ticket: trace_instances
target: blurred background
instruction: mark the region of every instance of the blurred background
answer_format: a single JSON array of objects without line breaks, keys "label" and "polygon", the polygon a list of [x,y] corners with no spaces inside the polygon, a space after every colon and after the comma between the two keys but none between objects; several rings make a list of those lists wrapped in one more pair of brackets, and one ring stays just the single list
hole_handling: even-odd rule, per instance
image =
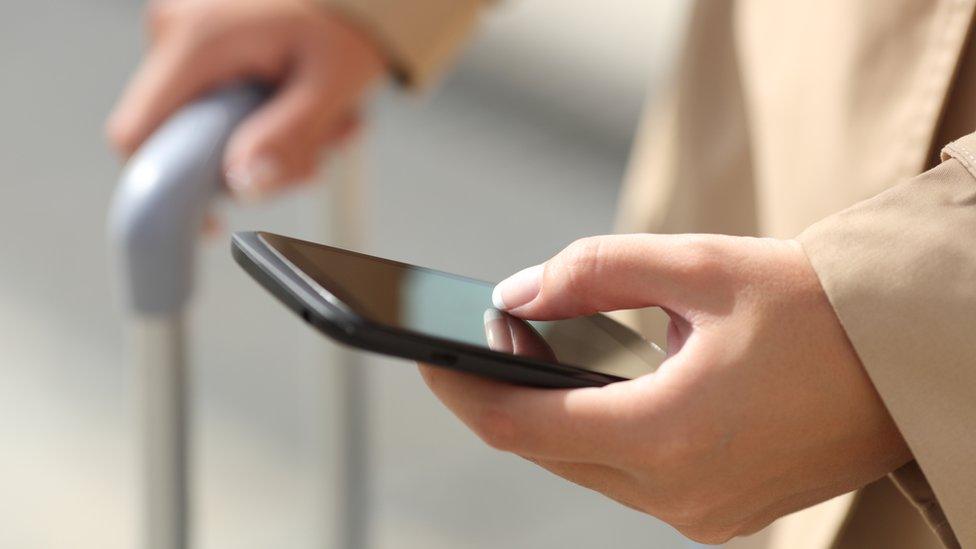
[{"label": "blurred background", "polygon": [[[0,21],[0,231],[0,548],[127,548],[136,545],[137,493],[133,376],[125,355],[125,331],[110,266],[104,220],[120,167],[101,137],[103,120],[142,53],[141,2],[114,0],[9,2]],[[490,14],[454,73],[433,94],[420,99],[385,90],[372,106],[362,148],[366,203],[362,251],[493,281],[545,258],[578,237],[610,231],[619,186],[643,97],[665,80],[686,12],[686,0],[523,0],[507,2]],[[203,245],[197,296],[189,316],[192,400],[193,546],[204,548],[324,547],[333,528],[331,461],[337,451],[331,345],[266,295],[232,263],[225,234]],[[487,547],[689,547],[670,527],[561,480],[522,460],[487,449],[428,393],[411,363],[369,356],[364,366],[368,383],[370,547]],[[227,230],[260,228],[314,240],[327,240],[329,191],[319,186],[258,207],[222,206]]]}]

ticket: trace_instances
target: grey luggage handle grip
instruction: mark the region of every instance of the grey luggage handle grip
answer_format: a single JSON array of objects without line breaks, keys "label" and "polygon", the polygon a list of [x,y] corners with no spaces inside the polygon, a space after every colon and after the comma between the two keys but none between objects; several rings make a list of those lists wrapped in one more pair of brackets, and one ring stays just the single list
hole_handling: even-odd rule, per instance
[{"label": "grey luggage handle grip", "polygon": [[183,108],[165,122],[132,157],[125,167],[113,199],[110,214],[110,238],[114,245],[129,308],[137,314],[147,316],[167,315],[180,311],[192,291],[195,244],[210,204],[221,190],[223,178],[222,161],[223,151],[234,128],[268,96],[268,89],[255,84],[238,84],[213,93]]}]

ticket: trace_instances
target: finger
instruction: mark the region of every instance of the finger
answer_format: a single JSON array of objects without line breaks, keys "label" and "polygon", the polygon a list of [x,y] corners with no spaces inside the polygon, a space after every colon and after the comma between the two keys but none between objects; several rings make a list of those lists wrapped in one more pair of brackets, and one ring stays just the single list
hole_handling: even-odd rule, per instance
[{"label": "finger", "polygon": [[694,235],[664,235],[636,234],[594,237],[578,240],[544,264],[523,270],[497,285],[493,294],[494,305],[520,317],[543,320],[568,318],[608,311],[659,306],[682,315],[689,306],[698,304],[697,280],[702,270],[707,269],[707,238]]},{"label": "finger", "polygon": [[154,42],[163,36],[171,26],[174,18],[173,13],[189,0],[148,0],[145,5],[144,18],[144,29],[149,36],[151,41]]},{"label": "finger", "polygon": [[220,83],[234,78],[238,75],[237,67],[214,59],[207,50],[199,51],[190,40],[176,37],[160,44],[150,52],[145,62],[136,73],[110,117],[107,126],[107,132],[114,147],[122,154],[127,156],[134,152],[155,129],[181,106]]},{"label": "finger", "polygon": [[[485,442],[494,448],[536,458],[606,464],[617,463],[633,433],[630,426],[633,421],[632,412],[635,408],[635,382],[623,382],[602,387],[565,390],[532,388],[513,385],[438,367],[422,366],[421,371],[426,383],[440,400]],[[652,393],[643,396],[650,402],[643,407],[649,410],[654,407]]]},{"label": "finger", "polygon": [[506,322],[509,327],[513,345],[513,353],[517,355],[529,357],[548,362],[557,362],[557,358],[554,352],[548,344],[542,337],[529,323],[523,320],[506,314]]},{"label": "finger", "polygon": [[485,334],[489,349],[495,351],[509,354],[513,353],[514,349],[510,327],[503,313],[493,308],[488,308],[484,314],[483,319]]},{"label": "finger", "polygon": [[332,133],[327,135],[325,145],[338,148],[346,146],[349,142],[355,140],[362,128],[362,119],[360,114],[355,112],[348,115],[337,125]]},{"label": "finger", "polygon": [[525,321],[499,311],[493,308],[488,308],[484,314],[484,327],[489,348],[496,351],[528,357],[550,362],[556,362],[557,358],[551,348],[541,336]]},{"label": "finger", "polygon": [[281,85],[277,94],[244,122],[231,138],[224,159],[228,185],[234,193],[246,199],[262,197],[271,193],[290,182],[308,179],[316,170],[321,150],[343,132],[349,132],[356,118],[344,110],[345,102],[334,97],[321,70],[313,65],[308,64],[298,69]]}]

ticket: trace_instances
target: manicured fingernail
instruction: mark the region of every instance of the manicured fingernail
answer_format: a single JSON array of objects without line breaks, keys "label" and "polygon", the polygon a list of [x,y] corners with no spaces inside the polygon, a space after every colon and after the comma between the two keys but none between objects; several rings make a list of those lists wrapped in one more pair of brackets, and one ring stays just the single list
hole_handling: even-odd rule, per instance
[{"label": "manicured fingernail", "polygon": [[524,269],[518,272],[496,285],[492,294],[492,302],[495,307],[502,310],[511,310],[521,306],[533,300],[539,292],[541,287],[544,265],[541,264]]},{"label": "manicured fingernail", "polygon": [[489,308],[484,313],[483,318],[486,340],[490,349],[501,352],[511,353],[513,349],[511,332],[505,315],[497,309],[493,308]]},{"label": "manicured fingernail", "polygon": [[269,157],[261,157],[244,163],[239,166],[233,166],[227,169],[225,176],[229,189],[237,196],[245,202],[252,202],[257,201],[266,196],[280,178],[280,167],[277,161]]}]

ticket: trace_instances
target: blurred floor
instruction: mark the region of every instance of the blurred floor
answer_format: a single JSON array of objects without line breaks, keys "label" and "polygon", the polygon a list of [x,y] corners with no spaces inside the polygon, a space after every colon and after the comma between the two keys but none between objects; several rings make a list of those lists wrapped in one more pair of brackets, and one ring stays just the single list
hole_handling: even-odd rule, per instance
[{"label": "blurred floor", "polygon": [[[0,547],[132,548],[135,529],[131,378],[125,363],[121,317],[114,305],[103,221],[118,168],[101,141],[101,122],[139,55],[139,6],[118,0],[79,3],[45,0],[13,5],[0,23],[0,64],[7,75],[0,96],[0,232],[0,486]],[[627,70],[608,64],[595,82],[583,83],[563,97],[520,64],[506,69],[523,17],[514,6],[500,14],[435,100],[424,102],[387,92],[378,98],[366,144],[369,207],[365,251],[492,280],[541,260],[579,236],[610,231],[617,187],[625,165],[627,138],[644,88],[627,82]],[[197,547],[313,547],[330,533],[328,457],[333,453],[328,345],[262,292],[231,263],[224,238],[206,245],[201,262],[200,293],[191,315],[194,405],[195,539]],[[520,460],[486,449],[429,395],[410,363],[371,357],[367,366],[371,392],[373,547],[686,547],[666,526],[564,482]],[[260,228],[321,240],[321,199],[305,190],[263,207],[225,207],[228,229]],[[677,24],[677,0],[667,8],[648,9]],[[539,0],[524,17],[554,2]],[[598,115],[600,100],[608,105],[605,118]]]}]

